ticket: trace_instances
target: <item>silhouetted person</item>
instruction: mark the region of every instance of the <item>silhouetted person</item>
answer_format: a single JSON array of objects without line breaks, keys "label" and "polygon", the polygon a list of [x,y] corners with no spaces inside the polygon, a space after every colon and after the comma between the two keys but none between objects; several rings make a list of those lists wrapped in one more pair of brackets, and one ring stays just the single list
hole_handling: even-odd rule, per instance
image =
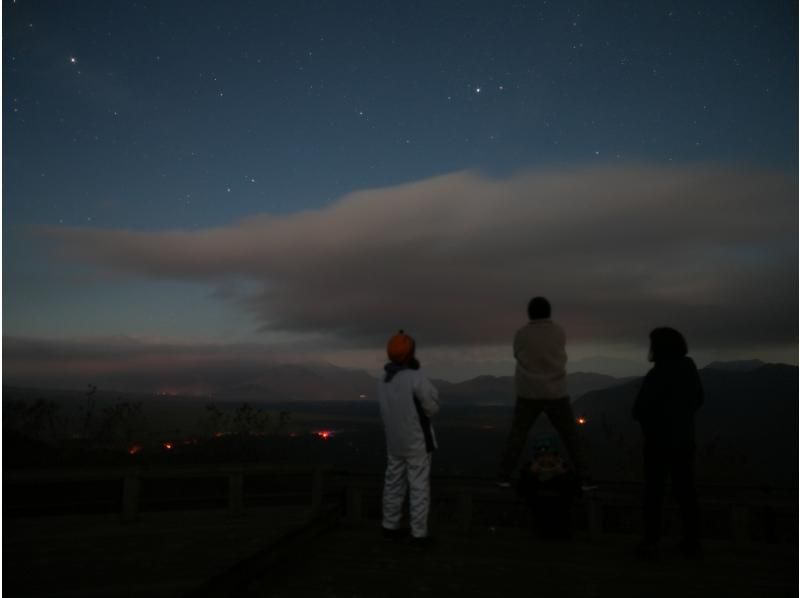
[{"label": "silhouetted person", "polygon": [[680,332],[671,328],[656,328],[650,334],[650,348],[649,359],[654,365],[646,375],[633,407],[633,418],[640,422],[643,436],[644,482],[643,512],[644,516],[644,538],[638,549],[641,556],[655,556],[662,529],[661,516],[667,476],[671,478],[674,495],[680,507],[683,521],[683,539],[679,547],[687,555],[697,554],[700,547],[699,511],[694,478],[695,445],[694,436],[694,417],[703,400],[703,390],[695,363],[688,356],[688,345]]},{"label": "silhouetted person", "polygon": [[385,534],[390,537],[396,537],[403,533],[400,528],[405,497],[409,493],[409,506],[412,541],[422,544],[429,540],[428,531],[428,515],[430,503],[430,473],[432,452],[436,447],[436,440],[430,418],[439,411],[438,392],[431,382],[419,371],[420,364],[415,355],[415,341],[401,330],[388,341],[387,352],[390,361],[384,367],[385,373],[383,378],[378,384],[378,395],[381,415],[385,428],[387,451],[387,462],[383,493],[383,513],[382,526]]},{"label": "silhouetted person", "polygon": [[502,460],[497,484],[504,487],[510,486],[510,479],[525,444],[529,431],[542,411],[546,413],[565,445],[577,474],[583,479],[588,478],[576,424],[566,386],[566,366],[567,360],[564,331],[550,319],[551,307],[547,299],[535,296],[528,304],[529,323],[516,332],[514,340],[514,355],[516,360],[515,379],[516,404],[510,432]]}]

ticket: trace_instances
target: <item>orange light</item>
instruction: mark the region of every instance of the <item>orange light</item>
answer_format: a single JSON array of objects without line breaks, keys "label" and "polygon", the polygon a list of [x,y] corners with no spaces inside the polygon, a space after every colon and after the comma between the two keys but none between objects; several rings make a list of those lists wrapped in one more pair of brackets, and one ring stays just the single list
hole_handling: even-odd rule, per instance
[{"label": "orange light", "polygon": [[332,437],[333,433],[327,430],[324,430],[316,432],[316,435],[324,440],[326,440]]},{"label": "orange light", "polygon": [[576,420],[579,425],[585,425],[587,421],[584,417],[578,417],[577,420]]},{"label": "orange light", "polygon": [[143,449],[142,445],[137,443],[130,446],[128,450],[129,455],[135,455],[141,452]]},{"label": "orange light", "polygon": [[174,444],[171,442],[164,442],[162,445],[162,447],[166,450],[171,450],[174,448]]}]

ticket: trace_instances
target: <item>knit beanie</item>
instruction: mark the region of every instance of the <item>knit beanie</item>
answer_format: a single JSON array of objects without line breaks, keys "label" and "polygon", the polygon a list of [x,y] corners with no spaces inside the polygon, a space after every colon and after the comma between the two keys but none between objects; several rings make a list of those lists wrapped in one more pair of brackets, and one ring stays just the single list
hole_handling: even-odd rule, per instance
[{"label": "knit beanie", "polygon": [[398,364],[403,364],[410,360],[414,355],[415,347],[415,342],[413,338],[408,335],[401,329],[398,333],[391,337],[387,344],[387,355],[391,362]]}]

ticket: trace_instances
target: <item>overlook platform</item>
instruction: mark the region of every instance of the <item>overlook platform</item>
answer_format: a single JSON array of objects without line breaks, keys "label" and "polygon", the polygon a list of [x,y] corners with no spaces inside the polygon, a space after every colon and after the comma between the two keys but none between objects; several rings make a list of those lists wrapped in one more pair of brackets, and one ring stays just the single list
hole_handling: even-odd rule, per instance
[{"label": "overlook platform", "polygon": [[640,531],[639,486],[605,484],[573,505],[573,539],[548,543],[532,533],[532,513],[514,492],[475,478],[434,478],[431,529],[439,542],[425,549],[384,539],[379,531],[380,477],[308,468],[233,465],[208,467],[150,468],[80,472],[16,472],[4,474],[3,594],[22,597],[146,597],[309,596],[499,596],[519,592],[562,597],[689,596],[794,597],[798,595],[797,493],[753,489],[701,489],[705,550],[702,560],[686,560],[670,547],[678,540],[674,509],[667,509],[665,547],[658,561],[638,561],[631,552]]},{"label": "overlook platform", "polygon": [[442,533],[435,546],[422,549],[384,539],[375,525],[338,528],[310,543],[280,570],[273,570],[255,579],[246,592],[246,596],[305,597],[437,596],[484,597],[527,595],[562,597],[682,597],[797,597],[797,551],[791,547],[762,547],[734,548],[718,542],[707,543],[704,557],[688,561],[667,545],[658,560],[642,562],[633,557],[631,537],[606,537],[597,543],[581,540],[553,543],[537,540],[523,530],[507,528],[473,530],[468,533]]}]

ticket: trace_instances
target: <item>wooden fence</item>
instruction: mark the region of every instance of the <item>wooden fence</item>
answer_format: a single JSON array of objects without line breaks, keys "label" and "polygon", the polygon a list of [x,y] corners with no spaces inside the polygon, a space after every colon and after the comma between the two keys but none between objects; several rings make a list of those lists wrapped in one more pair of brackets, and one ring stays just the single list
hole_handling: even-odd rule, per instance
[{"label": "wooden fence", "polygon": [[[345,520],[353,524],[380,517],[381,475],[357,474],[318,467],[298,467],[252,464],[238,465],[165,466],[59,471],[17,471],[4,473],[4,518],[39,514],[66,501],[58,491],[59,484],[78,485],[96,483],[115,484],[120,496],[111,508],[119,513],[125,522],[134,522],[148,508],[143,496],[143,485],[167,481],[186,485],[190,492],[173,499],[175,510],[192,508],[191,481],[215,480],[218,487],[224,484],[225,491],[217,503],[236,517],[256,507],[260,500],[281,499],[295,506],[306,505],[311,516],[319,513],[323,506],[338,506]],[[722,535],[738,545],[761,541],[797,542],[797,491],[790,491],[779,494],[744,488],[700,489],[701,510],[715,515]],[[509,490],[496,487],[489,480],[465,477],[437,477],[432,480],[432,518],[442,524],[465,532],[490,520],[500,525],[518,525],[525,520],[527,510],[524,502]],[[625,532],[624,524],[613,531],[613,519],[638,522],[640,515],[640,485],[600,484],[600,488],[575,501],[574,514],[580,528],[591,540],[611,531]],[[255,478],[267,478],[267,492],[248,491],[246,482]],[[270,485],[269,480],[285,480],[290,478],[295,481],[288,485],[279,483]],[[29,505],[25,505],[25,495],[38,497]],[[667,516],[676,519],[675,509],[670,509]]]}]

